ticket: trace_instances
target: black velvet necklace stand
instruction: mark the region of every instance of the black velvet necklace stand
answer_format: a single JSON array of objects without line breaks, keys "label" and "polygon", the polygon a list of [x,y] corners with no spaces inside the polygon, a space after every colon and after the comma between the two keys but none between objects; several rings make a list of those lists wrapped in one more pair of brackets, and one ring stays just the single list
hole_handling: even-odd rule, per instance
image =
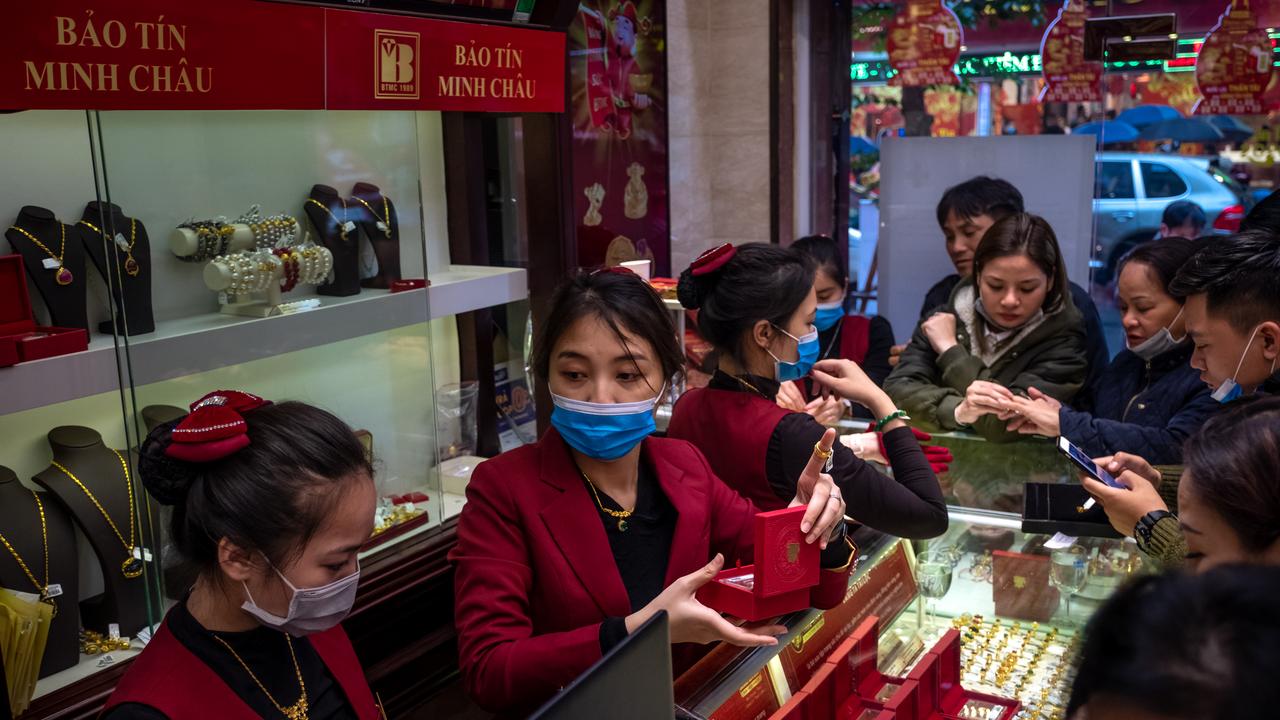
[{"label": "black velvet necklace stand", "polygon": [[[44,510],[46,533],[42,533],[39,510],[30,490],[21,484],[13,471],[0,465],[0,531],[39,582],[45,583],[44,536],[48,543],[48,584],[59,586],[62,592],[51,599],[58,612],[52,622],[39,674],[41,678],[76,665],[79,659],[79,636],[80,616],[78,605],[79,592],[75,532],[70,518],[60,504],[45,493],[41,493],[41,503]],[[27,575],[9,552],[0,550],[0,586],[27,592],[38,592]]]},{"label": "black velvet necklace stand", "polygon": [[[69,512],[75,523],[86,536],[100,563],[105,589],[104,594],[82,601],[80,608],[84,627],[105,634],[111,623],[118,623],[122,635],[133,636],[146,625],[148,604],[145,592],[147,575],[156,571],[156,564],[143,562],[143,575],[127,579],[122,570],[123,562],[133,557],[90,498],[71,478],[56,467],[51,466],[34,477],[35,482],[48,490]],[[91,428],[76,426],[61,426],[50,431],[48,437],[54,459],[73,473],[92,492],[128,543],[131,514],[135,511],[129,505],[129,494],[120,460],[104,443],[99,433]],[[134,544],[143,548],[144,530],[153,526],[151,519],[143,515],[134,526]],[[135,503],[140,504],[141,484],[134,481]]]},{"label": "black velvet necklace stand", "polygon": [[366,288],[389,289],[394,281],[401,279],[400,258],[400,226],[394,204],[384,196],[378,186],[360,181],[352,188],[353,199],[359,198],[356,204],[361,212],[360,226],[370,243],[378,263],[378,274],[361,280],[361,285]]},{"label": "black velvet necklace stand", "polygon": [[[50,252],[46,252],[20,232],[11,228],[4,233],[12,247],[21,255],[28,274],[50,313],[50,325],[67,328],[82,328],[88,331],[86,258],[83,244],[75,226],[64,226],[66,233],[65,249],[62,245],[60,224],[51,210],[35,206],[24,206],[13,224],[40,240]],[[62,267],[71,273],[71,281],[64,285],[57,283],[59,268],[46,268],[44,262],[62,249]]]},{"label": "black velvet necklace stand", "polygon": [[[142,223],[125,216],[121,208],[114,204],[93,201],[88,203],[77,229],[88,256],[112,292],[117,321],[106,321],[99,324],[99,332],[106,334],[118,333],[132,336],[153,332],[155,328],[151,290],[152,264],[148,234]],[[123,247],[117,244],[116,237],[125,243]],[[92,228],[103,230],[102,235]]]},{"label": "black velvet necklace stand", "polygon": [[[361,290],[359,266],[358,220],[363,206],[351,201],[344,202],[337,190],[329,186],[316,184],[311,190],[309,199],[316,202],[306,202],[304,210],[314,227],[320,235],[323,246],[330,250],[334,259],[333,282],[320,285],[317,289],[318,294],[332,296],[348,296],[358,294]],[[343,227],[350,223],[344,240],[342,236]]]}]

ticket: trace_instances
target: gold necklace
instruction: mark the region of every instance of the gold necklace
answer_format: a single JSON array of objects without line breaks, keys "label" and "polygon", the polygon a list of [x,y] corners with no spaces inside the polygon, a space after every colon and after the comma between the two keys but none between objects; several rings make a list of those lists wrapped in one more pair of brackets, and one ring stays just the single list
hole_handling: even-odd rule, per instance
[{"label": "gold necklace", "polygon": [[40,594],[40,601],[49,605],[52,609],[52,617],[57,617],[58,607],[50,593],[49,574],[49,545],[48,540],[46,518],[42,502],[37,493],[31,491],[38,510],[41,524],[42,539],[44,558],[44,584],[39,582],[23,559],[5,537],[0,533],[0,540],[13,557]]},{"label": "gold necklace", "polygon": [[270,693],[248,665],[225,640],[216,635],[212,635],[239,663],[267,698],[287,720],[307,720],[309,716],[309,711],[306,688],[289,634],[285,634],[285,638],[288,645],[300,689],[300,697],[296,702],[288,707],[283,707]]},{"label": "gold necklace", "polygon": [[630,526],[627,521],[632,515],[635,510],[614,510],[603,506],[597,489],[589,477],[579,467],[579,471],[591,490],[597,504],[600,510],[612,517],[617,518],[617,526],[620,532],[626,532]]},{"label": "gold necklace", "polygon": [[124,577],[131,579],[139,577],[143,571],[143,561],[135,555],[136,546],[135,541],[134,505],[131,480],[126,461],[119,451],[111,449],[121,463],[128,493],[129,523],[129,540],[127,541],[104,507],[89,489],[69,470],[55,460],[52,464],[75,482],[95,506],[124,546],[127,556],[121,566]]},{"label": "gold necklace", "polygon": [[340,233],[340,238],[345,242],[348,238],[348,231],[347,227],[348,221],[348,209],[345,199],[338,197],[343,209],[343,216],[341,221],[337,216],[328,206],[312,198],[308,198],[306,201],[321,208],[331,217],[338,228]]},{"label": "gold necklace", "polygon": [[[126,254],[124,266],[126,273],[132,276],[137,276],[140,271],[140,267],[132,255],[132,250],[136,242],[136,218],[130,218],[130,240],[127,246],[124,245],[122,235],[118,234],[114,242],[118,250],[124,250]],[[80,223],[90,228],[102,236],[104,240],[110,241],[105,232],[86,220],[81,220]]]},{"label": "gold necklace", "polygon": [[382,230],[387,239],[391,239],[391,234],[390,219],[388,201],[385,195],[381,195],[383,207],[383,216],[379,217],[372,207],[362,198],[354,195],[354,199],[364,205],[374,217],[378,220],[377,225],[378,229]]},{"label": "gold necklace", "polygon": [[10,227],[29,239],[45,252],[55,264],[45,261],[45,269],[56,269],[55,279],[58,284],[63,286],[71,284],[74,279],[73,274],[63,264],[66,246],[65,225],[59,221],[58,223],[61,233],[60,251],[56,255],[40,240],[36,236],[24,229],[15,225]]}]

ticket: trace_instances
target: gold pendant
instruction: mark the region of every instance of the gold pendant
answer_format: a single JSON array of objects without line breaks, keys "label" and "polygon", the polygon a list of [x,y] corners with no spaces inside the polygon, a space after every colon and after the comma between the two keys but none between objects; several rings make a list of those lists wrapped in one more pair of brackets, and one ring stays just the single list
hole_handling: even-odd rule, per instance
[{"label": "gold pendant", "polygon": [[620,532],[626,532],[629,526],[627,521],[624,517],[623,519],[618,519],[617,526]]},{"label": "gold pendant", "polygon": [[124,266],[127,274],[131,276],[137,276],[140,270],[139,266],[135,259],[130,254],[126,259]]},{"label": "gold pendant", "polygon": [[121,566],[124,577],[129,579],[133,579],[141,576],[143,572],[143,563],[140,559],[131,556],[124,561]]},{"label": "gold pendant", "polygon": [[284,709],[285,716],[290,720],[308,720],[309,716],[309,710],[307,701],[305,695],[294,704]]}]

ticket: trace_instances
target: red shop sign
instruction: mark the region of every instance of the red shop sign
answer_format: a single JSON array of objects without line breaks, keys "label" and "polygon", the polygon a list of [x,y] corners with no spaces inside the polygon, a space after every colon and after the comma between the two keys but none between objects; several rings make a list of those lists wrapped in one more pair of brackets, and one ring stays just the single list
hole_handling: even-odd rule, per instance
[{"label": "red shop sign", "polygon": [[1048,27],[1041,43],[1042,71],[1046,84],[1039,97],[1040,102],[1100,102],[1102,98],[1100,79],[1102,74],[1102,63],[1084,61],[1084,30],[1087,14],[1083,0],[1067,0],[1057,16]]},{"label": "red shop sign", "polygon": [[1263,96],[1271,81],[1273,69],[1273,44],[1267,32],[1259,27],[1248,0],[1235,0],[1228,5],[1217,26],[1210,31],[1199,51],[1196,66],[1196,80],[1203,98],[1194,107],[1193,114],[1259,114],[1265,111]]},{"label": "red shop sign", "polygon": [[0,107],[11,109],[192,110],[215,109],[354,109],[459,110],[489,112],[561,112],[564,108],[564,36],[554,32],[248,0],[220,0],[216,3],[185,3],[168,0],[46,0],[6,8],[9,41],[0,47]]},{"label": "red shop sign", "polygon": [[904,8],[895,15],[889,29],[887,52],[890,64],[897,73],[890,81],[890,85],[910,87],[960,84],[954,69],[963,41],[963,32],[956,15],[939,0],[908,0]]}]

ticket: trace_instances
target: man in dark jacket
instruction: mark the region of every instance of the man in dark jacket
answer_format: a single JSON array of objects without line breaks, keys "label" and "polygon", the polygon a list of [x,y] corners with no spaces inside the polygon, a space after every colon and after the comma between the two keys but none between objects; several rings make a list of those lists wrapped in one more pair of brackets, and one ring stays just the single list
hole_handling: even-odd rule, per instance
[{"label": "man in dark jacket", "polygon": [[[997,221],[1012,214],[1024,211],[1024,199],[1018,189],[1003,179],[979,176],[949,188],[939,201],[936,212],[937,220],[946,240],[946,249],[957,273],[944,277],[928,290],[919,314],[922,321],[948,303],[955,288],[962,279],[971,275],[973,254],[987,229]],[[1080,392],[1080,397],[1091,397],[1097,379],[1110,360],[1098,310],[1086,290],[1072,281],[1070,287],[1073,304],[1083,317],[1085,333],[1085,351],[1088,367],[1085,383]],[[903,346],[898,346],[891,354],[891,361],[895,364]]]},{"label": "man in dark jacket", "polygon": [[[1238,397],[1280,388],[1275,368],[1280,357],[1280,239],[1268,232],[1244,232],[1209,243],[1192,257],[1171,284],[1171,293],[1185,296],[1185,324],[1194,345],[1190,365],[1200,371],[1200,379],[1214,389],[1213,399],[1226,403]],[[1164,566],[1181,564],[1186,548],[1181,527],[1156,488],[1162,477],[1145,458],[1120,452],[1102,464],[1127,489],[1115,489],[1090,478],[1082,478],[1085,488],[1099,500],[1113,525],[1120,533],[1134,537],[1140,550]]]}]

